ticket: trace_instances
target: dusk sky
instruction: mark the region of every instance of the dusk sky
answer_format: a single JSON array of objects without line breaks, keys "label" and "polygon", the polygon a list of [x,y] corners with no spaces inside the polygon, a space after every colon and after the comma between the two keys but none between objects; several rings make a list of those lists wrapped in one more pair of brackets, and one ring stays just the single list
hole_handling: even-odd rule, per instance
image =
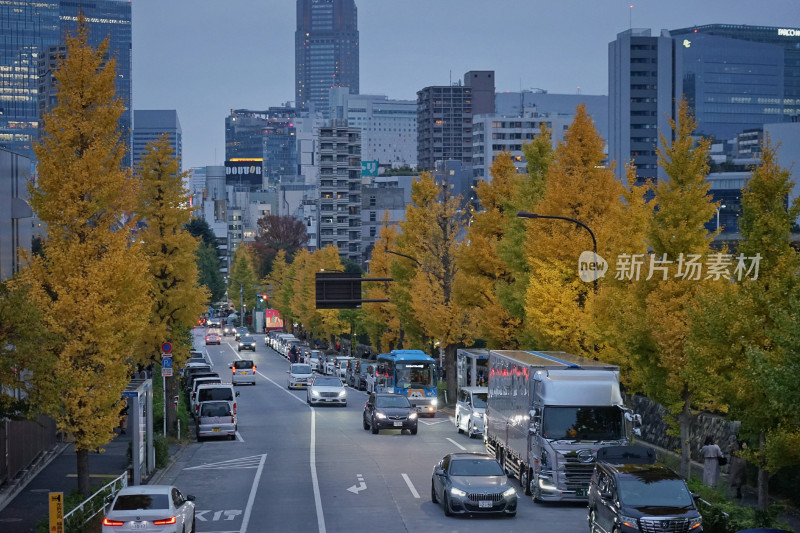
[{"label": "dusk sky", "polygon": [[[357,0],[359,36],[361,94],[386,94],[389,98],[415,100],[417,91],[428,85],[446,85],[459,80],[468,70],[495,70],[496,91],[542,88],[551,93],[608,94],[608,43],[630,27],[651,29],[655,36],[662,30],[718,23],[800,28],[800,2],[796,0],[649,0],[645,1],[595,0]],[[133,109],[177,109],[183,132],[183,169],[224,163],[224,120],[232,108],[261,110],[294,100],[294,35],[296,24],[296,0],[133,0]]]}]

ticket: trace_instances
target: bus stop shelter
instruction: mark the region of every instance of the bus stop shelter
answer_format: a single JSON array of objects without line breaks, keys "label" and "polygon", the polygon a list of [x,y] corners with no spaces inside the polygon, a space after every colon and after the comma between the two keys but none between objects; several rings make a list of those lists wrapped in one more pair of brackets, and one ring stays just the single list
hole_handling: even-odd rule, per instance
[{"label": "bus stop shelter", "polygon": [[152,379],[133,379],[123,392],[122,397],[127,399],[128,413],[128,427],[131,434],[132,454],[132,472],[131,485],[138,485],[155,470],[155,452],[153,440],[153,392]]}]

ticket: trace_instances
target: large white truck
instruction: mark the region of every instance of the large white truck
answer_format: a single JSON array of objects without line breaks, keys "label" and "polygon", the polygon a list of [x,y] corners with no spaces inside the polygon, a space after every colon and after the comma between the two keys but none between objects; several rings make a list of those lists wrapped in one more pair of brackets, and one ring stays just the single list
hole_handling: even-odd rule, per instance
[{"label": "large white truck", "polygon": [[627,444],[641,419],[624,407],[620,389],[618,367],[564,352],[509,350],[490,350],[488,367],[488,396],[484,437],[488,451],[494,455],[506,471],[518,479],[526,495],[534,494],[534,501],[586,501],[598,448],[605,446]]}]

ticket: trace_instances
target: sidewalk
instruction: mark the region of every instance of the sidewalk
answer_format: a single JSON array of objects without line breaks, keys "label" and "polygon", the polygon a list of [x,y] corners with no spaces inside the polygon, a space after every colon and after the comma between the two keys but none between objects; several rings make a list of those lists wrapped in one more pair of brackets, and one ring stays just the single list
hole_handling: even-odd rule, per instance
[{"label": "sidewalk", "polygon": [[[0,530],[4,533],[26,533],[33,532],[38,521],[48,516],[49,511],[48,492],[63,492],[65,496],[77,488],[76,463],[76,455],[73,444],[60,444],[40,468],[39,472],[31,477],[25,485],[17,487],[12,491],[0,491]],[[106,446],[104,453],[90,453],[89,458],[90,479],[92,487],[100,487],[126,471],[128,462],[127,453],[130,438],[129,434],[118,435]]]}]

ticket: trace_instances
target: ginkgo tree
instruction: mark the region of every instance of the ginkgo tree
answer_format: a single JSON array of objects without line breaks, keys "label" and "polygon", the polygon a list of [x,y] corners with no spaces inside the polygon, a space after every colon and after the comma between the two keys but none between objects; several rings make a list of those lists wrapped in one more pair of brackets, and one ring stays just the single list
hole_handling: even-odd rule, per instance
[{"label": "ginkgo tree", "polygon": [[94,49],[90,44],[84,16],[79,17],[76,33],[66,36],[66,52],[55,71],[57,105],[43,117],[43,136],[34,149],[38,160],[38,177],[31,189],[31,207],[47,228],[41,255],[29,258],[14,287],[29,287],[29,300],[39,309],[43,326],[53,340],[42,346],[42,356],[53,365],[40,382],[39,407],[55,419],[58,429],[74,438],[77,464],[78,488],[83,494],[89,494],[89,451],[101,448],[113,438],[123,404],[122,395],[133,371],[129,362],[138,358],[133,349],[141,338],[151,310],[151,279],[142,244],[132,238],[132,214],[137,206],[138,183],[123,165],[125,146],[116,127],[126,104],[115,96],[116,62],[109,54],[108,39]]},{"label": "ginkgo tree", "polygon": [[[387,302],[364,303],[362,307],[364,314],[363,322],[371,343],[380,352],[388,352],[401,346],[403,332],[396,304],[390,299],[392,282],[384,281],[366,284],[363,290],[366,300],[391,300]],[[389,223],[388,213],[385,213],[382,222],[382,226],[372,252],[369,268],[369,277],[378,278],[391,278],[391,265],[394,257],[388,252],[394,248],[398,232],[397,226]]]}]

